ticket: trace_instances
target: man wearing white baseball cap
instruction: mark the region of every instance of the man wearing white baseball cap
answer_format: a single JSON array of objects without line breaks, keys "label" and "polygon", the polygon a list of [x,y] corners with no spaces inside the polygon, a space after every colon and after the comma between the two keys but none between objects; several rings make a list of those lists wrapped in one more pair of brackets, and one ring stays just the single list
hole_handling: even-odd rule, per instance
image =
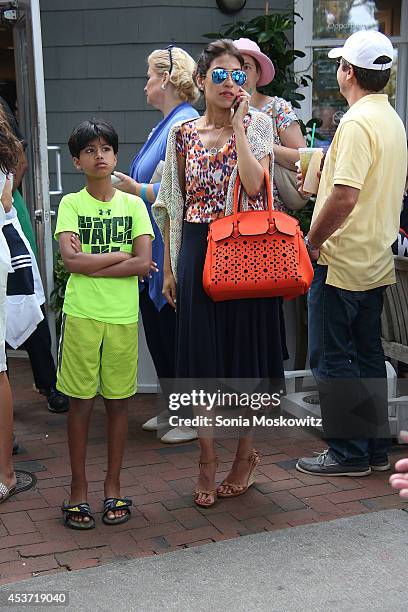
[{"label": "man wearing white baseball cap", "polygon": [[[379,32],[368,30],[363,30],[355,33],[346,40],[343,47],[335,48],[328,52],[328,58],[342,58],[354,66],[368,70],[372,70],[381,71],[390,69],[392,65],[394,50],[391,42],[386,36]],[[388,58],[388,61],[378,62],[380,57]]]},{"label": "man wearing white baseball cap", "polygon": [[385,359],[381,342],[381,318],[384,288],[396,282],[391,247],[397,235],[407,167],[406,135],[403,124],[382,90],[389,80],[394,52],[390,39],[377,31],[359,31],[349,37],[341,48],[331,49],[329,57],[338,59],[337,79],[341,93],[346,99],[350,108],[342,118],[326,157],[322,173],[310,231],[305,240],[314,265],[315,275],[309,294],[309,342],[310,364],[318,385],[322,414],[324,435],[329,448],[315,457],[302,457],[296,466],[299,471],[321,476],[366,476],[373,470],[382,471],[390,469],[388,458],[389,445]]}]

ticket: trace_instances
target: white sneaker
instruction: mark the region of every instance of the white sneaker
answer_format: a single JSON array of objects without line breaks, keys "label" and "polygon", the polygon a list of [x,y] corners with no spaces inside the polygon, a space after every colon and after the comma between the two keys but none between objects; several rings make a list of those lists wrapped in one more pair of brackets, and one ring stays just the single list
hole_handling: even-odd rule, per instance
[{"label": "white sneaker", "polygon": [[142,426],[142,430],[153,432],[151,431],[156,431],[159,429],[166,428],[168,425],[168,419],[169,415],[167,410],[154,417],[145,422]]},{"label": "white sneaker", "polygon": [[196,430],[190,427],[184,426],[180,426],[169,430],[162,438],[161,436],[161,442],[171,444],[175,444],[185,442],[192,441],[198,438],[198,435]]}]

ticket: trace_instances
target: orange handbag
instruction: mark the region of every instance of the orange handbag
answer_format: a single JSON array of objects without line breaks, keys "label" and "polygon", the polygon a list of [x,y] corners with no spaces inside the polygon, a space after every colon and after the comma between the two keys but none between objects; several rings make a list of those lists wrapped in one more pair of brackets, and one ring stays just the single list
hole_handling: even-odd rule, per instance
[{"label": "orange handbag", "polygon": [[313,279],[313,269],[297,219],[285,213],[274,210],[269,174],[265,171],[265,189],[268,206],[267,210],[251,211],[239,211],[240,180],[238,176],[234,191],[233,210],[232,214],[214,221],[209,225],[207,249],[203,273],[203,284],[205,292],[215,302],[237,299],[281,296],[286,299],[292,299],[307,292]]}]

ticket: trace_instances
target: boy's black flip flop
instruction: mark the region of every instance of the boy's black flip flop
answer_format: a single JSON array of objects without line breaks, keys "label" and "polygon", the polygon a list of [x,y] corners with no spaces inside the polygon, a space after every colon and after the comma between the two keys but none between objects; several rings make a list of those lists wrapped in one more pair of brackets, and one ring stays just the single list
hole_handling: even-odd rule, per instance
[{"label": "boy's black flip flop", "polygon": [[[85,502],[78,504],[67,504],[65,501],[61,508],[63,515],[64,524],[68,527],[72,529],[81,530],[87,530],[95,528],[95,521],[93,516],[91,512],[89,504]],[[89,517],[90,521],[76,521],[72,519],[70,515],[75,515],[85,517]]]},{"label": "boy's black flip flop", "polygon": [[[109,525],[118,525],[126,522],[130,519],[131,513],[130,506],[132,506],[132,500],[125,498],[106,498],[104,501],[104,510],[102,518],[103,523]],[[114,512],[117,510],[126,510],[126,514],[122,516],[111,519],[107,517],[108,512]]]}]

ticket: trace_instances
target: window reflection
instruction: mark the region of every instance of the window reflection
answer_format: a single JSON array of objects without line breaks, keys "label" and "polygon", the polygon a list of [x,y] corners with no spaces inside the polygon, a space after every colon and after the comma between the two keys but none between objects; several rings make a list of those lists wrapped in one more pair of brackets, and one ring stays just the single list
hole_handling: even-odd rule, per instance
[{"label": "window reflection", "polygon": [[[315,146],[321,146],[326,150],[330,144],[341,118],[348,108],[347,102],[340,93],[337,81],[337,64],[335,60],[328,58],[328,54],[329,48],[315,48],[313,52],[313,74],[312,115],[322,120],[322,126],[317,129],[318,134],[315,140],[318,144]],[[394,59],[389,82],[383,93],[388,94],[391,103],[395,108],[396,98],[396,88],[398,61],[398,53],[396,49],[394,52]]]},{"label": "window reflection", "polygon": [[364,29],[378,30],[389,36],[400,36],[401,4],[401,0],[313,0],[314,19],[313,24],[313,35],[315,39],[324,38],[346,38],[356,31]]},{"label": "window reflection", "polygon": [[322,125],[318,128],[317,145],[327,149],[333,137],[341,117],[347,109],[347,104],[344,98],[340,94],[336,76],[337,72],[337,62],[327,57],[329,48],[315,48],[313,54],[313,95],[312,112],[313,116],[322,120]]}]

